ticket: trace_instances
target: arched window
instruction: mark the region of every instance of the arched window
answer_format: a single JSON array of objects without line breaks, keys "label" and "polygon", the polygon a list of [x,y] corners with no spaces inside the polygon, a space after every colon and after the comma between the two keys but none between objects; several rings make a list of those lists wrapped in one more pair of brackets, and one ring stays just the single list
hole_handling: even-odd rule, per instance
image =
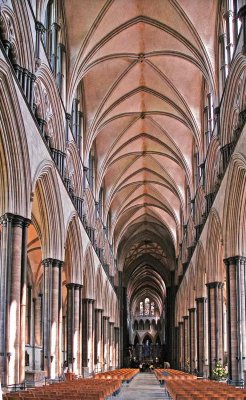
[{"label": "arched window", "polygon": [[144,314],[144,310],[143,301],[141,301],[140,304],[140,311],[139,312],[140,316],[143,316]]},{"label": "arched window", "polygon": [[153,316],[155,315],[155,303],[153,302],[151,302],[150,315]]},{"label": "arched window", "polygon": [[145,298],[144,305],[144,315],[148,316],[149,314],[150,316],[150,300],[149,298]]}]

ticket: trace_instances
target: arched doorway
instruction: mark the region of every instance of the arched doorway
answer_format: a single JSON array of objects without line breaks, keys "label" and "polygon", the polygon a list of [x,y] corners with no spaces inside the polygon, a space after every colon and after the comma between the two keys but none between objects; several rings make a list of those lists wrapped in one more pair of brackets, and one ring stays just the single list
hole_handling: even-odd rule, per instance
[{"label": "arched doorway", "polygon": [[143,356],[143,360],[146,361],[152,361],[153,359],[153,342],[151,337],[148,333],[144,338],[143,341],[142,352]]}]

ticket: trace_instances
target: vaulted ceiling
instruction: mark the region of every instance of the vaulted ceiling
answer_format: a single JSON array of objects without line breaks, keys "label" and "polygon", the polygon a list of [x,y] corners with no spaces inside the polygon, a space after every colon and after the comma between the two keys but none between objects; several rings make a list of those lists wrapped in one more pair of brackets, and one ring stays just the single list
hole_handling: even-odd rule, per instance
[{"label": "vaulted ceiling", "polygon": [[[96,196],[103,185],[105,194],[105,219],[110,211],[112,224],[110,235],[114,238],[114,247],[118,257],[120,269],[132,270],[131,265],[135,265],[132,274],[138,275],[137,269],[145,268],[145,282],[157,264],[163,265],[163,273],[160,279],[167,279],[168,272],[174,269],[180,239],[180,228],[186,218],[185,193],[188,185],[192,198],[194,194],[194,179],[192,166],[194,149],[199,148],[202,142],[201,129],[204,84],[205,80],[210,90],[216,93],[217,83],[215,79],[216,61],[215,56],[218,0],[65,0],[65,11],[70,62],[70,98],[72,99],[78,85],[82,82],[83,90],[84,114],[86,128],[84,136],[84,159],[86,165],[90,150],[94,145],[97,163]],[[150,291],[161,291],[154,277],[148,287]]]}]

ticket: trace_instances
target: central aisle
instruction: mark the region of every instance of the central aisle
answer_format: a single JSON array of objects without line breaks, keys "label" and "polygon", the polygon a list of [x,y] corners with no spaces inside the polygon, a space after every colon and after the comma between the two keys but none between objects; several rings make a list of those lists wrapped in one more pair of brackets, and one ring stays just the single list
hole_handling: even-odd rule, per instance
[{"label": "central aisle", "polygon": [[132,381],[129,385],[122,387],[120,394],[116,398],[120,400],[145,400],[143,399],[149,400],[153,399],[158,400],[168,399],[164,388],[160,386],[158,381],[153,373],[139,373]]}]

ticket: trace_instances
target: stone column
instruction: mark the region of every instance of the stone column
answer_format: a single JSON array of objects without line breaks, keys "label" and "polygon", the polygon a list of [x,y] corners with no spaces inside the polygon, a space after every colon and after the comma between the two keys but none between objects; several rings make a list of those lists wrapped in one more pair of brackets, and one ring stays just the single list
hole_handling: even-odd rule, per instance
[{"label": "stone column", "polygon": [[41,294],[40,294],[36,297],[35,301],[35,305],[34,316],[35,314],[34,323],[34,345],[40,347],[42,342],[42,334],[41,330],[42,316],[42,299],[43,295]]},{"label": "stone column", "polygon": [[109,322],[109,365],[110,369],[114,368],[114,324],[113,322]]},{"label": "stone column", "polygon": [[94,300],[92,299],[83,299],[83,367],[85,368],[89,367],[89,372],[93,372],[93,317],[93,306]]},{"label": "stone column", "polygon": [[[33,333],[34,337],[33,344],[34,347],[33,354],[35,356],[35,348],[36,346],[41,347],[42,343],[42,294],[40,294],[35,298],[33,300],[34,314],[33,319],[34,317],[33,326]],[[40,363],[36,360],[36,356],[35,358],[34,356],[33,368],[34,370],[39,369],[42,367]]]},{"label": "stone column", "polygon": [[74,357],[73,350],[74,352],[73,343],[74,322],[74,289],[75,284],[71,283],[70,283],[66,285],[67,289],[67,360],[69,368],[69,370],[73,370],[73,361]]},{"label": "stone column", "polygon": [[223,282],[212,282],[207,284],[208,290],[208,327],[209,349],[209,372],[211,378],[212,376],[212,372],[215,367],[217,362],[223,363],[223,307]]},{"label": "stone column", "polygon": [[109,366],[109,362],[108,345],[108,335],[109,321],[109,317],[107,316],[103,316],[103,349],[104,347],[103,358],[104,370],[108,370]]},{"label": "stone column", "polygon": [[98,371],[102,368],[103,361],[102,344],[102,314],[103,310],[101,309],[96,309],[95,312],[95,363],[97,367]]},{"label": "stone column", "polygon": [[179,322],[179,364],[179,369],[184,370],[184,324],[183,322]]},{"label": "stone column", "polygon": [[197,344],[197,365],[198,373],[202,375],[202,377],[204,372],[205,354],[205,325],[206,327],[205,320],[205,307],[207,300],[205,297],[199,297],[201,298],[196,298],[197,310],[196,330]]},{"label": "stone column", "polygon": [[52,35],[52,45],[51,64],[52,70],[54,74],[55,77],[57,73],[57,67],[58,49],[58,33],[60,29],[60,26],[55,22],[54,21],[51,27]]},{"label": "stone column", "polygon": [[179,369],[179,351],[180,347],[179,342],[179,326],[176,326],[175,329],[175,359],[174,361],[175,363],[173,367],[176,369]]},{"label": "stone column", "polygon": [[119,368],[120,367],[119,364],[119,327],[114,327],[115,335],[115,368]]},{"label": "stone column", "polygon": [[82,285],[80,285],[79,288],[79,335],[78,346],[79,350],[78,357],[78,372],[81,376],[82,374],[82,339],[83,319],[83,312],[82,293]]},{"label": "stone column", "polygon": [[188,316],[184,316],[183,319],[184,320],[183,325],[183,331],[184,337],[183,341],[184,345],[183,347],[184,351],[184,368],[188,373],[187,367],[190,355],[189,344],[189,339],[190,341],[189,334],[189,318]]},{"label": "stone column", "polygon": [[189,355],[190,361],[190,372],[193,373],[193,372],[196,367],[196,356],[197,358],[196,349],[196,342],[197,344],[196,337],[196,308],[191,308],[187,311],[189,311],[189,335],[190,343],[189,341],[190,351],[190,357]]},{"label": "stone column", "polygon": [[2,383],[7,384],[19,383],[23,381],[25,377],[25,324],[26,302],[26,280],[26,265],[27,251],[26,247],[27,239],[27,228],[30,221],[20,216],[7,213],[0,220],[2,227],[0,280],[0,335],[1,339],[0,360],[0,371]]},{"label": "stone column", "polygon": [[246,368],[246,321],[245,316],[246,308],[245,310],[246,300],[246,257],[232,257],[225,260],[224,261],[226,265],[226,279],[227,301],[227,318],[228,340],[228,367],[229,379],[236,380],[244,379],[243,372]]},{"label": "stone column", "polygon": [[59,311],[60,304],[61,282],[60,278],[62,262],[58,260],[50,258],[43,260],[44,272],[44,291],[43,334],[43,342],[44,368],[48,377],[54,378],[60,373],[60,358],[59,354],[61,350],[59,346],[60,342],[59,338],[60,320],[60,309]]},{"label": "stone column", "polygon": [[21,271],[21,287],[20,310],[20,363],[19,367],[20,371],[20,382],[24,382],[25,378],[25,348],[26,326],[26,299],[27,291],[26,293],[27,283],[27,233],[30,222],[29,220],[22,220],[22,238]]}]

